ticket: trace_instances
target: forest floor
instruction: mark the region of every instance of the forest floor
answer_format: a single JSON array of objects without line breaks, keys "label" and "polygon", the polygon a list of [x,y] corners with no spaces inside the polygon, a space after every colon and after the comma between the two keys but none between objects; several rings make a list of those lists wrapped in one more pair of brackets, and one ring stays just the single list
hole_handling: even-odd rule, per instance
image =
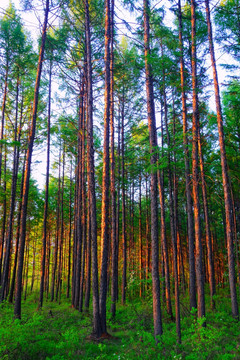
[{"label": "forest floor", "polygon": [[43,310],[37,311],[38,294],[31,294],[22,304],[22,320],[13,319],[13,306],[6,303],[0,306],[0,360],[77,360],[83,359],[96,360],[100,359],[119,360],[124,359],[128,360],[135,359],[141,360],[174,359],[198,360],[205,359],[223,360],[232,359],[240,359],[240,334],[239,323],[233,320],[231,316],[229,296],[222,291],[215,297],[216,309],[213,313],[207,306],[206,328],[202,327],[203,320],[197,320],[195,314],[188,311],[188,299],[181,300],[181,307],[182,345],[177,344],[175,325],[163,310],[163,335],[160,341],[156,346],[153,334],[152,311],[151,299],[130,299],[125,306],[117,305],[117,314],[114,321],[108,318],[108,332],[112,337],[98,341],[91,340],[92,320],[92,313],[80,313],[72,308],[69,300],[63,298],[61,304],[44,300]]}]

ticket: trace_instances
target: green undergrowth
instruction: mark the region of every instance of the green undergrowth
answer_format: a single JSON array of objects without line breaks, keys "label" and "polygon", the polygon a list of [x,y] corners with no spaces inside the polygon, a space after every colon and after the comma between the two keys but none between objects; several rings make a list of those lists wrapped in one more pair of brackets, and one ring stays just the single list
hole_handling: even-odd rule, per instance
[{"label": "green undergrowth", "polygon": [[[177,344],[175,325],[163,310],[163,334],[157,345],[153,336],[152,307],[151,300],[129,300],[125,306],[118,304],[116,318],[112,320],[109,314],[108,323],[108,332],[112,337],[98,341],[91,339],[92,321],[91,309],[89,313],[81,313],[71,308],[70,303],[65,298],[61,304],[45,302],[42,311],[37,311],[37,294],[30,296],[22,305],[22,320],[13,319],[13,307],[7,303],[2,304],[0,310],[0,360],[70,360],[87,359],[91,360],[106,359],[112,360],[131,359],[141,360],[152,359],[183,359],[190,360],[213,359],[220,360],[240,359],[240,338],[239,323],[233,320],[230,313],[230,302],[228,297],[223,294],[216,296],[217,311],[208,311],[205,319],[197,319],[195,311],[189,312],[187,299],[181,301],[181,312],[183,316],[181,320],[182,330],[182,344]],[[207,326],[202,326],[206,320]]]}]

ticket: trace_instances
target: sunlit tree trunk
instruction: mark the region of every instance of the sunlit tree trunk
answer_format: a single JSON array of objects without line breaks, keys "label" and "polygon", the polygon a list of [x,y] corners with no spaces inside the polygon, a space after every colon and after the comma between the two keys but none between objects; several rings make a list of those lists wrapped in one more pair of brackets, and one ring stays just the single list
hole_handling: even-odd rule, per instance
[{"label": "sunlit tree trunk", "polygon": [[49,0],[46,0],[45,15],[42,33],[42,37],[40,50],[38,64],[36,81],[34,94],[33,109],[31,125],[27,154],[26,161],[26,167],[24,179],[23,194],[23,200],[21,222],[21,236],[19,245],[18,264],[17,276],[15,301],[14,314],[16,318],[21,318],[21,301],[22,279],[22,274],[24,257],[24,253],[26,232],[27,208],[28,201],[29,185],[31,164],[33,147],[35,135],[36,123],[37,115],[38,99],[40,83],[42,67],[44,52],[45,48],[46,34],[48,20],[49,6]]},{"label": "sunlit tree trunk", "polygon": [[54,301],[55,287],[56,274],[58,262],[59,242],[59,234],[60,214],[60,188],[61,182],[60,178],[61,172],[61,144],[60,142],[59,157],[59,164],[58,183],[58,194],[57,198],[56,221],[56,228],[55,243],[53,259],[52,273],[51,286],[51,301]]},{"label": "sunlit tree trunk", "polygon": [[82,238],[83,245],[82,254],[81,274],[80,283],[79,306],[79,311],[82,312],[83,304],[83,293],[85,278],[85,265],[87,246],[87,221],[86,216],[87,210],[86,205],[87,207],[86,200],[86,188],[85,181],[86,183],[85,168],[85,118],[84,113],[85,115],[85,107],[83,110],[82,124],[81,129],[82,127],[81,135],[82,139],[81,143],[82,151],[81,165],[82,169],[81,171],[82,175],[81,181],[82,183],[81,187],[82,193],[82,214],[81,218]]},{"label": "sunlit tree trunk", "polygon": [[[16,142],[17,140],[20,141],[20,130],[18,136],[18,116],[19,88],[20,84],[19,73],[17,76],[16,100],[15,109],[14,139],[15,143],[14,147],[13,158],[13,165],[12,176],[11,193],[10,210],[9,214],[7,236],[6,241],[3,274],[1,281],[0,302],[2,302],[5,296],[5,291],[8,283],[9,275],[9,270],[11,251],[13,232],[14,220],[15,202],[16,198],[17,178],[19,163],[19,146],[17,149]],[[6,207],[6,196],[4,196],[3,220],[2,233],[2,243],[4,243],[5,233],[5,229],[6,215],[6,211],[4,211]]]},{"label": "sunlit tree trunk", "polygon": [[185,169],[186,196],[187,198],[187,214],[188,238],[189,260],[189,288],[190,304],[190,308],[197,308],[196,291],[196,286],[195,263],[194,250],[195,246],[194,241],[194,229],[193,208],[193,204],[191,194],[191,184],[190,171],[189,156],[188,133],[187,113],[186,100],[186,95],[185,91],[186,87],[184,68],[183,48],[182,31],[182,19],[181,0],[179,0],[178,3],[179,32],[180,61],[181,88],[182,98],[182,110],[183,132],[184,157]]},{"label": "sunlit tree trunk", "polygon": [[123,91],[122,102],[121,107],[122,105],[121,112],[121,149],[122,161],[121,165],[122,197],[122,246],[123,262],[122,283],[122,304],[124,304],[126,299],[126,291],[127,281],[126,277],[127,271],[127,245],[126,224],[126,210],[125,177],[125,142],[124,135],[125,137],[124,125],[125,103],[124,88]]},{"label": "sunlit tree trunk", "polygon": [[116,311],[117,292],[118,282],[118,247],[116,229],[117,229],[116,220],[116,199],[115,176],[115,156],[114,152],[115,148],[114,143],[114,135],[115,131],[114,124],[114,0],[111,0],[111,8],[110,37],[110,124],[111,158],[111,176],[110,180],[111,198],[111,235],[112,257],[112,261],[111,268],[112,272],[111,291],[111,313],[114,318]]},{"label": "sunlit tree trunk", "polygon": [[45,195],[44,212],[43,233],[42,248],[41,271],[40,287],[39,304],[39,308],[41,308],[43,304],[44,281],[45,277],[46,252],[47,226],[48,228],[48,203],[49,183],[49,179],[50,157],[50,137],[51,115],[51,93],[52,71],[52,61],[50,61],[49,74],[49,78],[48,101],[48,112],[47,135],[47,159],[46,174]]},{"label": "sunlit tree trunk", "polygon": [[[15,285],[16,275],[17,267],[18,251],[19,247],[20,231],[20,225],[22,206],[23,187],[24,181],[24,171],[25,167],[26,153],[25,154],[23,164],[22,174],[21,187],[19,200],[18,209],[17,222],[17,226],[15,238],[16,239],[15,248],[14,261],[12,273],[11,288],[10,286],[9,302],[11,303],[14,301],[13,300]],[[20,123],[21,125],[21,120]],[[19,139],[20,141],[20,136]]]},{"label": "sunlit tree trunk", "polygon": [[234,318],[239,319],[239,314],[235,278],[235,265],[234,254],[233,233],[232,204],[230,192],[230,188],[228,172],[226,154],[224,135],[223,123],[221,105],[219,87],[217,71],[216,65],[211,22],[209,5],[209,1],[205,0],[206,12],[207,24],[208,28],[209,50],[210,51],[213,74],[215,97],[216,106],[217,112],[217,117],[219,140],[221,158],[222,176],[224,197],[226,224],[227,249],[228,255],[229,281],[230,286],[231,300],[232,314]]},{"label": "sunlit tree trunk", "polygon": [[68,299],[70,296],[70,285],[71,267],[71,248],[72,228],[72,182],[73,184],[72,175],[72,162],[71,160],[70,171],[70,184],[69,203],[69,221],[68,240],[68,266],[67,285],[67,293],[66,295]]},{"label": "sunlit tree trunk", "polygon": [[153,86],[152,71],[149,62],[150,49],[149,46],[149,5],[148,0],[144,0],[143,4],[144,8],[144,44],[145,66],[146,83],[147,105],[148,122],[150,146],[151,162],[151,188],[150,192],[151,196],[151,232],[152,254],[152,281],[153,303],[154,336],[157,342],[158,340],[158,336],[162,334],[162,320],[161,315],[160,292],[159,269],[159,252],[158,229],[158,215],[157,192],[157,175],[156,171],[157,161],[157,141],[156,124],[154,102]]},{"label": "sunlit tree trunk", "polygon": [[[5,146],[4,163],[3,168],[4,172],[3,181],[3,199],[2,214],[2,218],[1,239],[1,243],[2,247],[1,252],[1,258],[3,257],[4,249],[5,246],[5,254],[3,268],[3,273],[1,277],[1,282],[0,284],[2,285],[1,289],[0,298],[0,302],[2,302],[7,295],[7,288],[9,271],[10,257],[11,247],[11,243],[7,243],[5,244],[6,233],[7,211],[7,204],[6,183],[6,172],[7,168],[6,159],[6,144]],[[7,262],[8,267],[4,266]]]},{"label": "sunlit tree trunk", "polygon": [[93,333],[96,337],[100,337],[102,331],[101,326],[99,308],[98,274],[97,242],[97,230],[96,207],[95,180],[94,154],[93,141],[93,107],[92,84],[91,42],[90,30],[89,9],[89,4],[87,0],[85,2],[85,26],[86,36],[87,80],[87,161],[89,165],[88,180],[89,191],[90,197],[89,196],[90,216],[91,230],[92,252],[92,281],[93,303]]},{"label": "sunlit tree trunk", "polygon": [[104,58],[105,68],[105,89],[104,100],[105,104],[104,111],[104,128],[103,151],[103,164],[102,187],[102,207],[101,238],[101,267],[100,290],[100,311],[102,332],[105,333],[107,332],[106,325],[106,308],[107,286],[108,253],[109,241],[109,193],[110,187],[109,164],[109,137],[110,115],[110,15],[110,0],[105,0],[105,54]]},{"label": "sunlit tree trunk", "polygon": [[210,226],[209,211],[208,209],[207,190],[205,178],[204,163],[202,151],[201,138],[199,126],[198,127],[198,146],[199,158],[201,177],[202,193],[203,201],[204,215],[205,221],[206,239],[208,267],[209,279],[210,289],[211,305],[214,310],[215,306],[215,302],[213,297],[216,293],[215,282],[214,263],[213,261],[212,244]]},{"label": "sunlit tree trunk", "polygon": [[202,245],[201,233],[200,214],[199,189],[198,158],[198,127],[199,125],[198,121],[199,115],[198,103],[197,86],[197,75],[196,52],[196,5],[195,0],[191,0],[191,18],[192,32],[191,36],[192,46],[191,52],[192,76],[192,85],[193,97],[192,104],[193,108],[192,123],[192,132],[193,136],[192,143],[192,171],[193,193],[194,214],[195,228],[196,252],[196,269],[197,289],[197,293],[198,317],[201,317],[205,316],[205,305],[204,282],[203,266]]}]

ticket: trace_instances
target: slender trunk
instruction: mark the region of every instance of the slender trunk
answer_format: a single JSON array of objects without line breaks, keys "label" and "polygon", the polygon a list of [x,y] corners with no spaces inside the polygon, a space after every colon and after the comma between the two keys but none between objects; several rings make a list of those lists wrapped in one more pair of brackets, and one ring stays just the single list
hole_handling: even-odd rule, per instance
[{"label": "slender trunk", "polygon": [[86,226],[87,228],[86,215],[86,191],[85,180],[86,182],[85,173],[85,122],[84,115],[85,111],[83,111],[82,124],[82,140],[81,144],[82,148],[82,157],[81,161],[82,173],[82,187],[81,185],[82,191],[82,215],[81,219],[82,237],[83,246],[82,253],[82,262],[81,273],[80,284],[79,305],[79,311],[82,312],[83,304],[83,290],[85,278],[85,265],[87,242],[87,233]]},{"label": "slender trunk", "polygon": [[110,191],[111,189],[111,233],[112,255],[112,262],[111,267],[112,271],[111,294],[111,311],[112,317],[115,317],[116,311],[117,289],[118,285],[117,281],[118,263],[118,252],[117,250],[118,246],[117,242],[116,225],[116,200],[115,177],[115,173],[114,136],[114,0],[111,0],[111,10],[110,33],[110,129],[111,163],[110,168],[111,166]]},{"label": "slender trunk", "polygon": [[46,253],[46,241],[47,237],[48,215],[48,201],[49,183],[49,179],[50,157],[50,137],[51,115],[51,89],[52,67],[52,62],[50,59],[49,77],[49,81],[48,102],[48,112],[47,135],[47,159],[46,174],[45,197],[44,212],[43,233],[42,248],[41,271],[40,289],[39,304],[39,308],[41,308],[43,304],[44,281],[45,277],[45,273]]},{"label": "slender trunk", "polygon": [[[26,275],[22,278],[25,279],[25,285],[24,299],[25,301],[27,296],[28,282],[28,278],[29,262],[29,238],[28,236],[26,247],[26,251],[25,268],[25,272],[22,272]],[[24,284],[23,282],[22,288],[24,288],[23,286]]]},{"label": "slender trunk", "polygon": [[159,253],[158,230],[158,215],[157,192],[157,175],[156,171],[157,161],[157,141],[156,124],[154,103],[153,82],[151,66],[149,63],[150,48],[149,47],[149,4],[148,0],[144,0],[144,44],[145,66],[146,83],[147,103],[148,124],[150,145],[151,163],[151,232],[152,254],[152,281],[153,303],[154,336],[157,342],[159,340],[158,336],[162,334],[162,324],[161,313],[160,294],[159,267]]},{"label": "slender trunk", "polygon": [[102,332],[105,333],[107,332],[106,325],[106,308],[107,286],[108,253],[109,241],[109,190],[110,186],[109,167],[109,136],[110,114],[110,16],[111,18],[110,9],[110,0],[105,0],[105,54],[104,58],[105,66],[105,89],[104,128],[103,158],[102,194],[102,212],[101,235],[101,240],[102,244],[101,249],[102,252],[101,257],[101,267],[100,290],[100,311]]},{"label": "slender trunk", "polygon": [[45,47],[46,33],[48,20],[49,6],[49,0],[46,0],[45,16],[44,21],[42,33],[42,38],[39,56],[37,74],[34,95],[33,110],[30,133],[28,145],[27,155],[26,162],[26,169],[24,178],[23,195],[23,200],[21,222],[21,236],[19,246],[17,278],[16,287],[16,297],[15,301],[14,314],[16,318],[21,318],[21,298],[22,278],[22,274],[24,257],[24,253],[26,233],[27,207],[28,201],[29,185],[31,164],[32,156],[36,125],[37,113],[38,102],[38,98],[40,83],[43,59]]},{"label": "slender trunk", "polygon": [[187,216],[188,238],[189,260],[189,286],[190,304],[190,308],[197,308],[196,291],[196,285],[195,264],[194,247],[195,249],[194,240],[194,231],[193,208],[193,204],[191,194],[191,188],[190,169],[189,158],[188,135],[187,113],[186,100],[186,95],[185,91],[186,87],[184,71],[183,45],[182,34],[182,19],[181,0],[179,0],[178,3],[179,29],[179,36],[180,58],[180,69],[181,81],[182,103],[182,109],[183,131],[184,159],[185,165],[185,179],[186,187],[187,209]]},{"label": "slender trunk", "polygon": [[19,201],[18,212],[17,221],[16,240],[15,248],[14,263],[13,269],[11,287],[10,286],[9,302],[11,303],[13,302],[13,298],[15,285],[16,276],[17,266],[18,253],[20,236],[20,225],[22,206],[23,187],[24,183],[24,173],[26,156],[25,154],[23,165],[22,174],[21,188]]},{"label": "slender trunk", "polygon": [[141,299],[143,291],[143,286],[142,282],[143,278],[143,255],[142,233],[142,200],[141,189],[142,185],[141,181],[142,177],[140,172],[139,179],[139,279],[140,283],[139,290],[139,296]]},{"label": "slender trunk", "polygon": [[164,262],[162,269],[164,269],[165,287],[165,292],[167,308],[167,312],[171,317],[172,318],[173,317],[171,299],[170,283],[169,264],[169,259],[166,234],[165,212],[164,190],[163,185],[163,180],[160,172],[158,169],[158,180],[159,198],[160,202],[161,222],[161,243],[163,259],[163,264]]},{"label": "slender trunk", "polygon": [[61,225],[60,234],[59,253],[58,270],[58,274],[56,290],[56,300],[57,302],[57,299],[60,304],[61,294],[62,277],[63,261],[63,255],[64,235],[64,186],[65,166],[65,142],[63,142],[63,150],[62,171],[62,182],[60,191],[61,195]]},{"label": "slender trunk", "polygon": [[[11,247],[11,243],[7,242],[5,248],[5,254],[3,268],[3,273],[1,279],[1,286],[2,284],[0,295],[0,304],[6,297],[9,271],[10,257]],[[5,145],[4,165],[4,169],[3,190],[3,200],[2,219],[1,240],[2,248],[1,253],[2,251],[1,257],[3,257],[3,253],[5,240],[6,232],[7,208],[6,184],[6,169],[7,171],[6,164],[6,147]]]},{"label": "slender trunk", "polygon": [[70,175],[70,185],[69,204],[69,222],[68,241],[68,267],[67,286],[67,298],[69,298],[70,294],[70,284],[71,266],[71,245],[72,227],[72,181],[72,162],[71,160]]},{"label": "slender trunk", "polygon": [[192,75],[193,105],[192,128],[193,139],[192,142],[192,171],[193,193],[194,214],[195,226],[196,254],[196,268],[197,290],[198,297],[197,301],[198,309],[198,317],[202,317],[205,316],[205,307],[204,284],[203,263],[201,235],[200,214],[199,190],[198,159],[198,123],[199,113],[198,106],[197,83],[197,76],[196,53],[196,15],[195,11],[196,5],[195,0],[191,0],[191,13],[192,35],[192,56],[191,60],[192,66]]},{"label": "slender trunk", "polygon": [[231,299],[232,314],[234,318],[239,319],[239,314],[235,278],[235,269],[234,250],[233,237],[232,204],[231,200],[229,179],[228,172],[225,146],[222,113],[221,107],[219,87],[217,70],[216,65],[214,47],[212,33],[212,28],[210,16],[209,1],[205,0],[207,23],[208,29],[209,49],[210,51],[213,74],[215,97],[217,113],[217,117],[219,140],[221,159],[222,174],[224,197],[226,224],[227,249],[228,255],[229,280]]},{"label": "slender trunk", "polygon": [[[9,270],[12,241],[14,220],[15,202],[16,196],[17,178],[19,162],[19,148],[17,149],[16,145],[14,145],[13,162],[12,178],[11,191],[11,199],[9,216],[8,223],[8,229],[7,234],[4,264],[3,274],[3,278],[1,282],[2,288],[1,286],[0,302],[3,301],[4,297],[5,290],[8,283],[9,275],[10,277]],[[20,82],[18,74],[17,81],[16,97],[15,114],[14,137],[15,142],[21,139],[17,136],[18,124],[18,108],[19,88]],[[6,211],[6,195],[4,198],[3,221],[3,225],[2,229],[5,230]],[[2,231],[2,244],[4,241],[5,231]]]},{"label": "slender trunk", "polygon": [[54,299],[55,284],[57,265],[58,263],[57,258],[58,260],[59,241],[59,228],[60,208],[60,186],[61,158],[61,145],[60,143],[59,158],[59,165],[58,184],[58,189],[57,206],[56,213],[57,211],[56,228],[55,246],[54,249],[54,256],[52,270],[51,289],[51,301],[55,300]]},{"label": "slender trunk", "polygon": [[126,288],[127,282],[126,278],[127,268],[127,248],[126,227],[126,209],[125,188],[125,157],[124,159],[125,153],[124,155],[125,150],[124,131],[124,114],[125,112],[124,107],[125,103],[124,92],[124,88],[123,91],[122,107],[121,112],[121,148],[122,162],[121,166],[122,184],[122,243],[123,263],[122,284],[122,304],[125,304],[126,298]]},{"label": "slender trunk", "polygon": [[98,273],[97,243],[97,230],[96,207],[95,180],[94,154],[93,139],[93,107],[92,84],[92,70],[91,43],[90,27],[89,12],[89,4],[87,0],[85,2],[85,29],[86,33],[87,73],[87,162],[89,163],[88,182],[89,190],[90,198],[89,196],[90,215],[91,231],[92,253],[92,281],[93,303],[93,333],[96,337],[100,337],[101,333],[102,333],[101,326],[99,308]]},{"label": "slender trunk", "polygon": [[203,156],[202,151],[201,138],[199,126],[198,127],[198,149],[199,155],[200,169],[201,175],[202,189],[203,203],[204,211],[205,223],[206,235],[207,257],[208,261],[207,263],[208,267],[209,279],[210,288],[211,306],[213,310],[215,307],[215,302],[213,296],[216,294],[215,281],[214,265],[213,258],[212,246],[211,237],[210,225],[209,216],[208,206],[207,195],[207,188],[205,179],[204,164]]},{"label": "slender trunk", "polygon": [[[91,231],[90,214],[90,210],[89,205],[88,203],[87,216],[87,251],[86,258],[87,258],[86,265],[86,272],[87,270],[86,278],[86,282],[85,301],[85,309],[89,309],[90,294],[91,286]],[[90,197],[89,188],[88,191],[88,200]],[[87,173],[89,172],[88,165],[87,163]]]}]

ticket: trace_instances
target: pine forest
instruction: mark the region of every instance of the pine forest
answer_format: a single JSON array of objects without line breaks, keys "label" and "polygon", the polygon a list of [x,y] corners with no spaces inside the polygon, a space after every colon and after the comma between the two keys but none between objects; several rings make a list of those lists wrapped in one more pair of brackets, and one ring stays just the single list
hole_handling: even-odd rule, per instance
[{"label": "pine forest", "polygon": [[0,6],[0,299],[0,360],[71,360],[86,359],[133,360],[178,359],[195,360],[208,359],[219,360],[240,359],[239,303],[240,299],[240,145],[240,0],[234,0],[135,0],[19,0],[2,0]]}]

